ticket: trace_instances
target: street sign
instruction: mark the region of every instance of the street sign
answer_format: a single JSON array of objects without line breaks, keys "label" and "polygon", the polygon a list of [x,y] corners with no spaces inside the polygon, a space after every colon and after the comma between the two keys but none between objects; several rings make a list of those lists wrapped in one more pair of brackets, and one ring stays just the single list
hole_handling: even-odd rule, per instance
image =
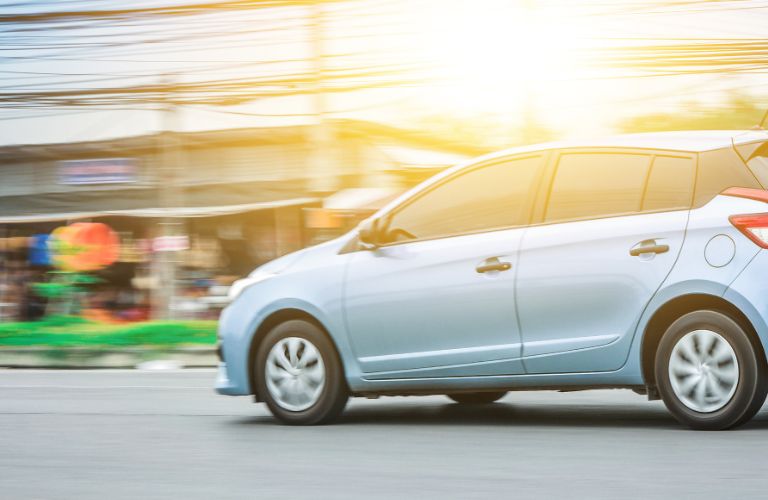
[{"label": "street sign", "polygon": [[58,176],[60,184],[69,185],[82,185],[128,183],[137,182],[137,160],[133,158],[107,158],[105,159],[70,160],[58,161]]},{"label": "street sign", "polygon": [[185,235],[179,235],[177,236],[161,236],[153,239],[152,248],[154,252],[174,252],[186,250],[190,249],[189,241],[189,237]]}]

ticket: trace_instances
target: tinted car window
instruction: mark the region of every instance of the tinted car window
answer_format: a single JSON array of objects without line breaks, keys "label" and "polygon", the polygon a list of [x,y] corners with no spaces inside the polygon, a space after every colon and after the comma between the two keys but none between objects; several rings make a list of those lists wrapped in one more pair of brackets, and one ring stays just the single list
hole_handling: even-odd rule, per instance
[{"label": "tinted car window", "polygon": [[446,181],[395,212],[391,217],[384,243],[415,239],[427,239],[480,231],[497,229],[526,224],[526,203],[541,163],[541,156],[506,161],[474,169]]},{"label": "tinted car window", "polygon": [[640,210],[643,191],[650,163],[650,155],[581,153],[561,154],[553,181],[545,216],[545,221],[592,218],[637,212]]},{"label": "tinted car window", "polygon": [[686,209],[691,206],[695,165],[691,158],[664,156],[655,156],[653,162],[641,210],[648,211]]}]

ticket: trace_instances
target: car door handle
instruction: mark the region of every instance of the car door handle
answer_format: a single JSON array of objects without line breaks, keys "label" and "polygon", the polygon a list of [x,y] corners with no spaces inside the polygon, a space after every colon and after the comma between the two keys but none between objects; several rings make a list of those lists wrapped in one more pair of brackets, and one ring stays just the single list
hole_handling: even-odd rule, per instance
[{"label": "car door handle", "polygon": [[669,251],[669,246],[664,244],[658,244],[653,240],[647,240],[639,243],[631,248],[629,252],[631,256],[639,256],[643,254],[653,253],[658,254],[665,253]]},{"label": "car door handle", "polygon": [[489,259],[479,264],[476,268],[476,272],[480,273],[484,273],[494,271],[506,271],[512,268],[511,263],[499,261],[494,259]]}]

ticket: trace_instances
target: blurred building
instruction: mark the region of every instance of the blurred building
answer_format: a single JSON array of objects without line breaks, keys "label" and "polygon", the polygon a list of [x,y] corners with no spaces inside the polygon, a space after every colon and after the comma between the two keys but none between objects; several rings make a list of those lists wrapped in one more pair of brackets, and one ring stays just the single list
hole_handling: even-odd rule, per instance
[{"label": "blurred building", "polygon": [[[156,254],[172,251],[178,272],[173,274],[183,290],[206,290],[242,275],[262,263],[298,248],[339,235],[411,186],[446,167],[483,152],[471,146],[448,144],[428,135],[367,122],[343,120],[330,123],[334,141],[322,152],[326,191],[314,191],[313,176],[318,175],[309,126],[258,128],[150,135],[105,141],[1,147],[0,152],[0,250],[4,256],[0,287],[0,316],[18,316],[20,287],[34,277],[35,263],[30,260],[34,238],[73,221],[103,221],[120,234],[122,253],[119,263],[102,272],[104,281],[112,287],[113,303],[148,303],[148,298],[128,297],[124,292],[157,288]],[[167,237],[166,224],[176,224],[175,237]],[[194,299],[182,308],[194,316]]]}]

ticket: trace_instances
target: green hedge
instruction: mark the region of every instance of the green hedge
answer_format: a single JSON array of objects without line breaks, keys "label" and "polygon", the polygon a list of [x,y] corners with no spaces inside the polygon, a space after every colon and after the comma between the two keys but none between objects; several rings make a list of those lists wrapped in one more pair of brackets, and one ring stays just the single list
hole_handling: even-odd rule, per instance
[{"label": "green hedge", "polygon": [[5,346],[19,347],[24,346],[90,347],[151,346],[208,345],[215,344],[217,321],[151,321],[138,323],[118,324],[99,323],[76,317],[53,317],[41,321],[33,322],[0,323],[0,347]]}]

